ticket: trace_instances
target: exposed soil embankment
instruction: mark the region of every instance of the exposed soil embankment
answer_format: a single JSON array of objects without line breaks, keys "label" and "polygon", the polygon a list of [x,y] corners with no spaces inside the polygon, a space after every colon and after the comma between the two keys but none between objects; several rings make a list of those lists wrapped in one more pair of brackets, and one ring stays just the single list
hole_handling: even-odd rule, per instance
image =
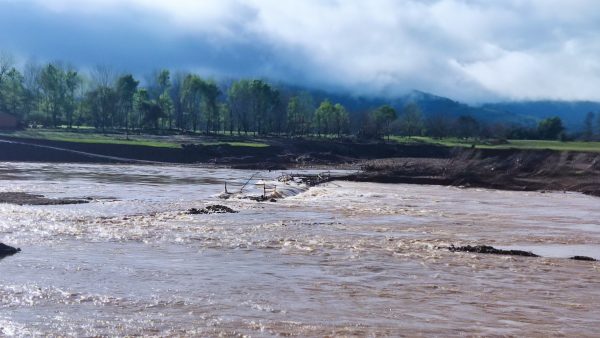
[{"label": "exposed soil embankment", "polygon": [[448,157],[450,148],[425,145],[417,145],[405,146],[396,144],[298,140],[299,139],[267,139],[268,147],[256,147],[234,146],[226,144],[209,145],[193,144],[186,144],[179,148],[167,148],[120,144],[84,143],[18,138],[0,137],[0,161],[78,162],[114,163],[119,162],[137,162],[142,161],[172,163],[209,163],[247,169],[280,169],[284,167],[298,165],[334,165],[372,159],[394,157]]},{"label": "exposed soil embankment", "polygon": [[528,191],[539,190],[580,192],[600,197],[600,153],[564,152],[545,150],[481,149],[454,148],[449,158],[398,158],[369,161],[364,164],[362,172],[344,177],[348,180],[393,183],[435,184]]}]

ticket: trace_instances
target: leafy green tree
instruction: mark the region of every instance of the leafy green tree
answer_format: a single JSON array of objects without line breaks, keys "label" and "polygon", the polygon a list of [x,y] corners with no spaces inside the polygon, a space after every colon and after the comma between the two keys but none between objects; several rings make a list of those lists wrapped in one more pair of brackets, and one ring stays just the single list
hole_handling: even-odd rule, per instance
[{"label": "leafy green tree", "polygon": [[233,82],[228,91],[228,101],[230,117],[229,119],[230,123],[230,132],[232,132],[234,128],[237,129],[238,136],[242,131],[247,135],[250,130],[250,123],[252,108],[251,110],[252,98],[250,82],[251,81],[243,79]]},{"label": "leafy green tree", "polygon": [[451,133],[452,121],[447,117],[442,114],[433,114],[426,119],[425,124],[427,135],[436,138],[441,138],[449,136]]},{"label": "leafy green tree", "polygon": [[393,121],[397,119],[397,115],[396,110],[392,107],[388,105],[385,105],[378,108],[371,113],[372,117],[376,130],[376,134],[378,135],[380,134],[387,135],[389,140],[391,132],[391,125]]},{"label": "leafy green tree", "polygon": [[596,135],[600,135],[600,112],[597,113],[596,131]]},{"label": "leafy green tree", "polygon": [[292,96],[288,102],[287,110],[287,114],[289,133],[292,135],[297,135],[299,134],[298,130],[300,125],[299,120],[300,122],[300,107],[299,100],[297,96]]},{"label": "leafy green tree", "polygon": [[166,118],[168,122],[168,129],[172,129],[173,114],[174,108],[174,104],[168,92],[163,92],[159,97],[157,100],[157,104],[158,104],[162,112],[164,118]]},{"label": "leafy green tree", "polygon": [[282,96],[281,92],[275,88],[271,88],[268,96],[267,115],[267,126],[268,132],[274,133],[279,136],[285,130],[286,126],[286,109],[287,105],[285,101]]},{"label": "leafy green tree", "polygon": [[331,117],[331,121],[330,125],[334,128],[332,130],[340,139],[341,133],[347,130],[349,123],[349,116],[344,106],[338,103],[334,107],[335,109]]},{"label": "leafy green tree", "polygon": [[62,113],[61,108],[63,94],[63,73],[59,66],[51,63],[42,70],[40,77],[40,82],[44,99],[44,107],[48,117],[48,121],[50,121],[55,128],[57,126]]},{"label": "leafy green tree", "polygon": [[185,129],[183,93],[184,87],[183,89],[184,80],[186,76],[183,72],[179,72],[174,74],[169,92],[170,99],[173,105],[172,110],[172,115],[175,121],[175,125],[180,131]]},{"label": "leafy green tree", "polygon": [[136,116],[135,120],[137,128],[141,130],[144,124],[145,111],[146,105],[150,100],[148,90],[145,88],[138,88],[133,97],[133,109]]},{"label": "leafy green tree", "polygon": [[12,56],[7,53],[3,52],[0,52],[0,82],[1,84],[4,80],[5,76],[6,76],[10,70],[14,68],[14,60]]},{"label": "leafy green tree", "polygon": [[116,91],[110,87],[100,86],[87,92],[85,99],[87,108],[94,122],[94,126],[99,129],[104,133],[106,129],[112,127],[113,115],[117,108],[118,97]]},{"label": "leafy green tree", "polygon": [[[25,66],[23,72],[24,106],[24,117],[27,122],[35,126],[39,124],[45,124],[45,119],[44,115],[40,110],[40,103],[42,99],[40,80],[41,68],[40,66],[32,62],[28,62]],[[80,91],[82,88],[80,85]]]},{"label": "leafy green tree", "polygon": [[171,80],[170,71],[165,69],[160,71],[157,77],[158,89],[160,94],[157,101],[163,113],[166,117],[168,121],[168,125],[169,129],[172,129],[173,114],[174,108],[174,103],[171,97],[171,88],[172,84]]},{"label": "leafy green tree", "polygon": [[77,94],[78,89],[82,82],[81,78],[77,72],[73,70],[67,70],[64,74],[64,93],[62,97],[63,99],[62,101],[63,107],[67,121],[68,129],[72,128],[74,116],[76,110],[78,105]]},{"label": "leafy green tree", "polygon": [[410,138],[415,135],[420,135],[423,129],[423,120],[421,111],[418,105],[411,103],[405,106],[399,119],[400,128],[404,134]]},{"label": "leafy green tree", "polygon": [[129,135],[130,123],[131,116],[133,112],[134,108],[134,97],[137,91],[137,88],[139,84],[139,81],[135,80],[132,74],[126,74],[118,78],[116,85],[116,94],[118,98],[118,110],[125,127],[127,139]]},{"label": "leafy green tree", "polygon": [[18,70],[13,68],[3,75],[3,79],[0,83],[0,110],[16,117],[21,121],[25,119],[26,105],[26,91],[24,87],[24,78]]},{"label": "leafy green tree", "polygon": [[141,103],[140,109],[142,110],[143,116],[144,125],[148,127],[152,128],[159,131],[159,123],[160,119],[164,117],[165,115],[160,106],[157,102],[152,100],[150,101],[145,101]]},{"label": "leafy green tree", "polygon": [[270,120],[275,109],[277,107],[279,96],[278,92],[272,88],[269,84],[262,80],[255,80],[250,80],[249,84],[250,114],[253,120],[253,129],[255,133],[262,134],[266,134],[272,130],[269,130]]},{"label": "leafy green tree", "polygon": [[594,113],[592,112],[588,112],[584,120],[584,140],[589,141],[593,138],[594,132],[594,125],[593,127],[594,119]]},{"label": "leafy green tree", "polygon": [[553,140],[557,140],[564,131],[565,129],[562,123],[562,120],[558,117],[550,117],[552,118],[547,118],[539,122],[538,127],[538,132],[539,136],[543,139]]},{"label": "leafy green tree", "polygon": [[314,116],[315,122],[316,132],[319,137],[323,134],[327,134],[329,132],[329,128],[328,123],[331,119],[331,118],[335,113],[336,107],[328,100],[324,100],[319,106],[316,110]]},{"label": "leafy green tree", "polygon": [[218,131],[220,127],[219,122],[219,112],[217,100],[221,93],[217,85],[212,81],[207,81],[203,83],[202,92],[204,104],[204,108],[206,124],[206,132],[208,135],[211,131],[215,132]]},{"label": "leafy green tree", "polygon": [[298,95],[292,96],[288,102],[287,111],[287,121],[288,133],[291,135],[304,135],[308,134],[311,125],[312,115],[315,109],[313,105],[313,100],[309,93],[304,92]]},{"label": "leafy green tree", "polygon": [[184,80],[182,98],[184,110],[191,121],[192,129],[195,133],[197,129],[201,116],[201,108],[205,83],[199,76],[192,74],[188,74]]},{"label": "leafy green tree", "polygon": [[455,135],[460,138],[475,138],[479,136],[480,131],[480,127],[479,123],[476,119],[471,116],[466,116],[464,115],[459,117],[456,121],[455,126]]}]

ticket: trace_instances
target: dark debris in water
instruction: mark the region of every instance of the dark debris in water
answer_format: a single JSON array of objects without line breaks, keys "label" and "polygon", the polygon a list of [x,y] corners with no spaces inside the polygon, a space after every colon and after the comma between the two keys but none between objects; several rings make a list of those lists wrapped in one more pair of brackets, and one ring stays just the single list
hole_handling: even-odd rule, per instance
[{"label": "dark debris in water", "polygon": [[187,213],[192,215],[197,214],[213,214],[232,213],[236,213],[238,212],[226,206],[222,205],[210,205],[206,207],[201,209],[193,208],[189,209]]},{"label": "dark debris in water", "polygon": [[81,204],[88,203],[91,201],[88,199],[56,198],[47,198],[42,195],[26,193],[27,192],[0,192],[0,203],[4,203],[22,205],[58,205]]},{"label": "dark debris in water", "polygon": [[583,256],[575,256],[568,258],[572,260],[585,261],[596,261],[598,260],[591,257]]},{"label": "dark debris in water", "polygon": [[0,243],[0,259],[7,256],[13,255],[21,251],[21,249],[20,248],[16,248]]},{"label": "dark debris in water", "polygon": [[491,246],[482,245],[470,246],[472,245],[462,246],[456,246],[452,245],[447,249],[453,252],[468,252],[486,254],[509,255],[515,256],[536,257],[540,257],[533,253],[528,251],[516,250],[504,250],[495,248]]}]

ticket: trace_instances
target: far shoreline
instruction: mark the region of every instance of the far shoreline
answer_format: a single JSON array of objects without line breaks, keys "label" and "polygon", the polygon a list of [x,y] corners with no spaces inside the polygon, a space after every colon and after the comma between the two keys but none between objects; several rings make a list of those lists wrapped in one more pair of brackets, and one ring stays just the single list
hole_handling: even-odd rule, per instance
[{"label": "far shoreline", "polygon": [[185,145],[180,148],[162,148],[137,145],[81,143],[6,137],[0,137],[0,162],[36,162],[104,164],[189,165],[207,168],[222,168],[256,170],[347,170],[356,172],[334,178],[338,180],[363,182],[416,184],[484,188],[518,191],[570,191],[600,197],[600,153],[588,152],[545,150],[500,149],[488,149],[447,147],[436,145],[407,145],[376,143],[357,143],[334,141],[310,141],[302,140],[283,142],[267,147],[237,147],[225,145]]}]

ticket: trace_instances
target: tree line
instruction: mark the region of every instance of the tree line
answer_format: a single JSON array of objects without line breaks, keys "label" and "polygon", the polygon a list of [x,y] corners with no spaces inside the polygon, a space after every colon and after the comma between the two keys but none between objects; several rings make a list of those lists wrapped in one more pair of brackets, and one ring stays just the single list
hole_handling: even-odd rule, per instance
[{"label": "tree line", "polygon": [[43,66],[28,64],[21,71],[5,59],[0,59],[0,111],[16,116],[26,126],[60,127],[92,126],[102,131],[121,130],[128,132],[170,130],[184,132],[193,132],[265,135],[270,134],[299,136],[316,134],[341,136],[349,133],[349,115],[344,106],[324,100],[316,106],[311,95],[305,92],[293,93],[281,90],[262,79],[240,79],[223,86],[193,73],[172,73],[168,70],[158,71],[146,80],[144,85],[131,74],[116,74],[108,67],[97,67],[87,74],[79,72],[71,66],[58,62],[49,63]]},{"label": "tree line", "polygon": [[[330,102],[327,98],[318,103],[310,93],[277,87],[262,79],[240,79],[220,84],[190,72],[157,71],[143,81],[128,73],[118,74],[107,67],[97,67],[85,73],[59,61],[40,65],[29,63],[19,70],[8,56],[0,56],[0,111],[16,116],[24,126],[60,127],[90,126],[102,131],[139,132],[200,132],[208,134],[223,133],[234,135],[322,136],[339,138],[350,135],[371,139],[390,137],[390,135],[472,138],[553,139],[566,139],[565,129],[559,118],[548,118],[533,127],[482,122],[471,116],[452,117],[443,113],[430,113],[425,117],[417,104],[410,103],[398,110],[390,105],[384,105],[366,111],[350,112],[342,104]],[[592,140],[600,134],[600,114],[588,113],[581,138]]]}]

